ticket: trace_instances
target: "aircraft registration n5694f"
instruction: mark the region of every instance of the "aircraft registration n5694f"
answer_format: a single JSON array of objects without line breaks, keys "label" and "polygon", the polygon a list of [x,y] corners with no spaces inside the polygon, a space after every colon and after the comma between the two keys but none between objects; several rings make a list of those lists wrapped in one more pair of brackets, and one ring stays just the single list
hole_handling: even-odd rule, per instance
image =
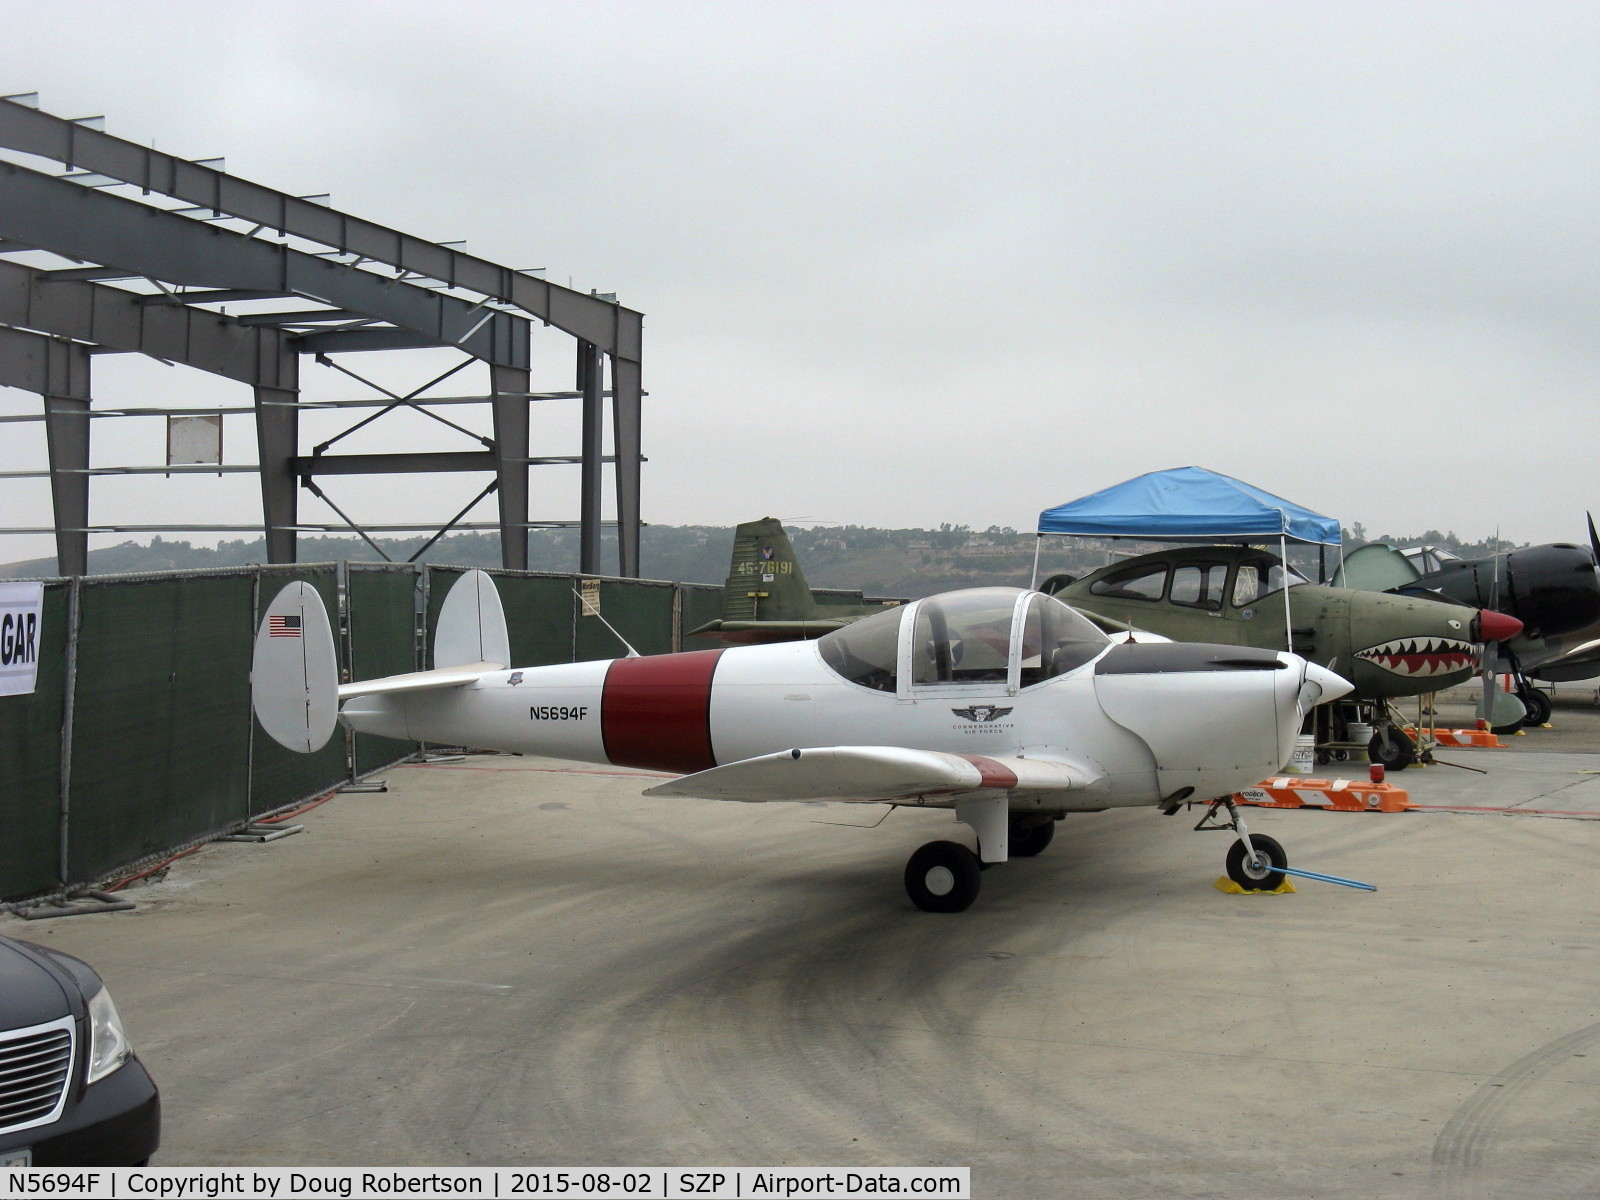
[{"label": "aircraft registration n5694f", "polygon": [[981,866],[1042,852],[1065,814],[1151,804],[1171,813],[1189,801],[1217,801],[1239,838],[1228,854],[1228,871],[1242,886],[1271,888],[1281,883],[1288,858],[1274,839],[1248,834],[1228,796],[1279,771],[1310,708],[1348,693],[1344,679],[1295,655],[1243,647],[1111,638],[1067,604],[1037,592],[999,586],[949,593],[881,612],[807,641],[510,669],[505,617],[491,578],[474,570],[456,582],[440,611],[432,670],[339,686],[329,619],[314,588],[291,583],[270,603],[256,639],[252,679],[255,711],[268,735],[300,753],[321,748],[339,720],[356,732],[672,772],[682,777],[646,789],[644,795],[752,802],[820,800],[948,809],[977,836],[978,853],[952,840],[930,842],[913,853],[904,873],[908,895],[925,911],[961,911],[978,895]]}]

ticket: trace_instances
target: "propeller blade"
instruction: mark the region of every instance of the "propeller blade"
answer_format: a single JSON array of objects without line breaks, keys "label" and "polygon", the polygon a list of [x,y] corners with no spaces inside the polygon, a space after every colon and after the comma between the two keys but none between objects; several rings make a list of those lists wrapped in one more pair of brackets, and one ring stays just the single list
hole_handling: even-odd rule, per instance
[{"label": "propeller blade", "polygon": [[1597,533],[1596,527],[1592,513],[1586,513],[1592,554],[1594,554],[1597,565],[1600,565],[1600,533]]}]

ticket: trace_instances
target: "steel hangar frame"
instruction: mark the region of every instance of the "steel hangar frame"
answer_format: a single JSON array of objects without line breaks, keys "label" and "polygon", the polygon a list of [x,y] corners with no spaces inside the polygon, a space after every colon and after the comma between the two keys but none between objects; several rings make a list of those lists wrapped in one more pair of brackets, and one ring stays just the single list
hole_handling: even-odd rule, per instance
[{"label": "steel hangar frame", "polygon": [[[264,529],[268,562],[294,562],[297,533],[353,530],[372,544],[372,532],[498,528],[505,568],[527,569],[529,529],[571,526],[574,522],[529,520],[529,470],[536,465],[580,463],[580,570],[600,574],[604,463],[614,465],[618,575],[639,576],[642,316],[606,295],[586,294],[333,209],[325,197],[289,195],[226,173],[222,160],[187,160],[103,133],[101,118],[63,119],[38,110],[36,94],[0,97],[0,384],[41,394],[43,412],[0,420],[45,422],[48,470],[0,472],[0,476],[50,478],[54,529],[11,528],[0,533],[54,533],[61,574],[85,574],[89,533]],[[261,525],[92,525],[89,519],[89,484],[94,475],[180,474],[176,466],[90,467],[90,422],[105,416],[254,414],[258,464],[189,468],[198,471],[259,471],[263,513]],[[466,471],[489,473],[488,486],[455,517],[425,526],[359,525],[328,499],[316,480],[335,475]],[[91,358],[100,353],[139,353],[248,384],[255,390],[253,408],[96,409],[91,396]],[[375,400],[302,400],[299,363],[305,354],[361,379],[331,354],[449,347],[463,354],[462,363],[406,395],[375,384]],[[480,441],[482,451],[329,454],[330,445],[391,411],[416,410]],[[531,328],[536,320],[576,339],[576,387],[566,392],[530,392]],[[530,405],[559,398],[582,403],[581,455],[535,457],[530,454]],[[300,419],[303,410],[370,407],[375,413],[302,454]],[[473,361],[488,365],[491,392],[483,397],[421,395]],[[473,433],[431,410],[449,404],[489,405],[493,434]],[[301,487],[322,498],[345,524],[307,524],[298,517]],[[497,522],[466,522],[465,513],[492,492],[498,494]],[[604,453],[605,399],[612,400],[612,454]],[[11,259],[17,255],[73,264],[42,267]],[[29,158],[60,165],[58,174],[35,168]],[[253,311],[227,316],[225,305]]]}]

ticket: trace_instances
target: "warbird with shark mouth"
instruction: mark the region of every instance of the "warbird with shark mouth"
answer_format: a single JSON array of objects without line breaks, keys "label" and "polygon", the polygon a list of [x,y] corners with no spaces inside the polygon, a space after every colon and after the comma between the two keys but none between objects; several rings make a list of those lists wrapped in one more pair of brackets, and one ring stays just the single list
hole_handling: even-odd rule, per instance
[{"label": "warbird with shark mouth", "polygon": [[[1293,650],[1325,666],[1344,667],[1356,700],[1378,700],[1434,692],[1466,681],[1476,670],[1486,629],[1495,637],[1516,623],[1501,615],[1430,598],[1400,596],[1310,583],[1266,550],[1235,546],[1207,545],[1164,550],[1111,564],[1073,581],[1060,575],[1045,581],[1041,589],[1084,611],[1181,640],[1198,640],[1263,647],[1287,647],[1286,614],[1292,625]],[[1288,586],[1287,611],[1282,590]]]},{"label": "warbird with shark mouth", "polygon": [[952,841],[931,841],[912,854],[905,871],[906,892],[925,911],[961,911],[977,898],[982,866],[1040,853],[1066,813],[1148,805],[1172,814],[1189,801],[1209,801],[1239,837],[1227,856],[1229,874],[1243,886],[1272,888],[1282,881],[1288,858],[1275,840],[1246,831],[1229,796],[1276,772],[1290,754],[1305,712],[1349,691],[1344,679],[1293,654],[1219,645],[1115,643],[1082,615],[1043,593],[1000,587],[948,593],[865,617],[819,639],[509,670],[505,619],[493,582],[479,571],[457,581],[440,610],[432,670],[339,686],[331,629],[320,599],[306,583],[288,584],[269,605],[256,639],[252,675],[253,705],[265,731],[288,748],[309,753],[327,742],[338,720],[357,732],[670,772],[683,776],[646,789],[645,795],[754,802],[821,800],[949,809],[976,833],[979,852]]},{"label": "warbird with shark mouth", "polygon": [[[1415,748],[1389,717],[1389,700],[1442,690],[1467,681],[1479,667],[1481,642],[1510,638],[1522,628],[1517,618],[1435,597],[1417,597],[1313,584],[1268,551],[1240,546],[1204,545],[1159,551],[1109,565],[1075,580],[1063,575],[1046,580],[1040,588],[1094,617],[1163,634],[1171,638],[1263,647],[1289,646],[1312,661],[1347,676],[1352,686],[1351,700],[1369,705],[1374,731],[1367,750],[1372,759],[1398,770],[1413,760]],[[1319,742],[1346,740],[1336,728]]]}]

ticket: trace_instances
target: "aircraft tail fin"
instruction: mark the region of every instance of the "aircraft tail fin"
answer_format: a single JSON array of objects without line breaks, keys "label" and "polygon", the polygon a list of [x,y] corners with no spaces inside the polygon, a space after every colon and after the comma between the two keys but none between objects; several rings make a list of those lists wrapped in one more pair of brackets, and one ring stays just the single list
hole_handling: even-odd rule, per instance
[{"label": "aircraft tail fin", "polygon": [[724,588],[723,621],[804,621],[819,617],[818,607],[802,572],[789,537],[778,519],[768,517],[737,525],[728,576]]},{"label": "aircraft tail fin", "polygon": [[1396,549],[1383,543],[1372,543],[1360,547],[1345,555],[1343,563],[1332,579],[1333,586],[1373,591],[1397,590],[1418,579],[1420,574],[1415,565]]},{"label": "aircraft tail fin", "polygon": [[434,669],[478,664],[484,669],[501,669],[510,663],[509,636],[503,606],[492,578],[482,571],[474,569],[466,572],[453,584],[440,609],[434,640]]},{"label": "aircraft tail fin", "polygon": [[334,640],[327,612],[317,591],[308,583],[298,581],[286,585],[268,605],[256,636],[251,670],[252,706],[263,728],[276,742],[298,753],[312,753],[322,748],[331,737],[337,718],[338,667]]}]

